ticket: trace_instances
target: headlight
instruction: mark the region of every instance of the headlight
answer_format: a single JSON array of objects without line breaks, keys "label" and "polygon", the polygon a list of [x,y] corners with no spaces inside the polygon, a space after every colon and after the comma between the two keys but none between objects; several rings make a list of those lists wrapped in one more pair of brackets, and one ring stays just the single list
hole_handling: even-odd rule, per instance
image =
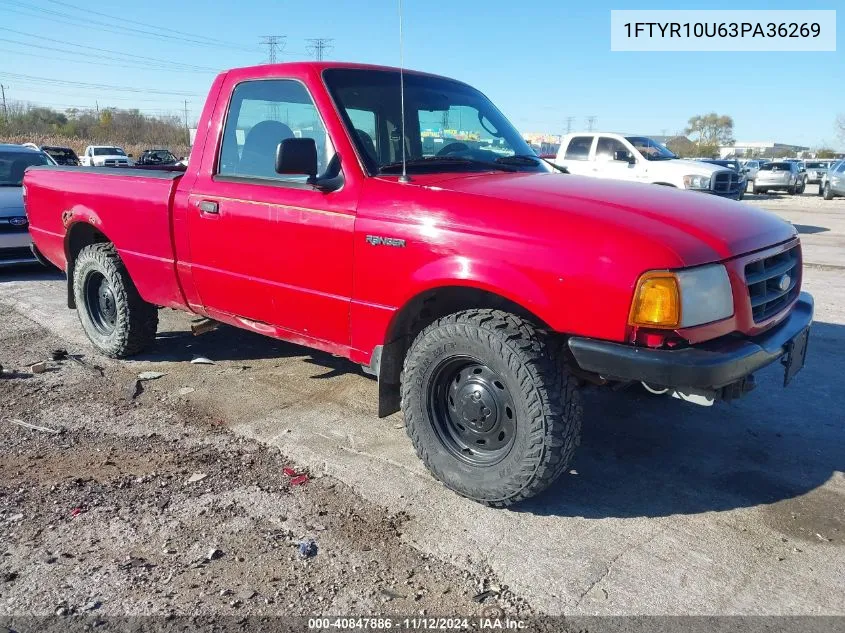
[{"label": "headlight", "polygon": [[663,271],[653,271],[643,274],[638,281],[633,300],[629,320],[629,325],[666,329],[687,328],[720,320],[733,315],[733,302],[731,286],[727,272],[723,265],[717,264],[677,272]]},{"label": "headlight", "polygon": [[694,175],[687,175],[682,178],[686,189],[710,189],[710,177]]}]

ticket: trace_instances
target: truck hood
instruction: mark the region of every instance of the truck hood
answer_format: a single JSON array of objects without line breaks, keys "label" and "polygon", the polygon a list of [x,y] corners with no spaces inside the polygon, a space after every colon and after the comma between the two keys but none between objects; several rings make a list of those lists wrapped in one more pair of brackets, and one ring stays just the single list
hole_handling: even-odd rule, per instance
[{"label": "truck hood", "polygon": [[528,222],[536,225],[525,230],[555,234],[577,230],[579,224],[605,224],[630,238],[634,245],[638,236],[657,241],[675,252],[684,265],[690,266],[724,260],[789,240],[797,234],[794,227],[771,213],[740,203],[707,194],[654,185],[549,173],[482,174],[442,175],[439,180],[424,182],[425,177],[414,177],[419,185],[492,199],[488,205],[524,228]]},{"label": "truck hood", "polygon": [[4,186],[0,188],[0,217],[20,216],[24,215],[24,207],[21,187],[8,187]]},{"label": "truck hood", "polygon": [[648,161],[645,164],[650,172],[674,174],[679,177],[686,175],[711,176],[716,172],[725,171],[732,171],[728,168],[710,163],[692,160],[682,159],[670,159],[672,160]]}]

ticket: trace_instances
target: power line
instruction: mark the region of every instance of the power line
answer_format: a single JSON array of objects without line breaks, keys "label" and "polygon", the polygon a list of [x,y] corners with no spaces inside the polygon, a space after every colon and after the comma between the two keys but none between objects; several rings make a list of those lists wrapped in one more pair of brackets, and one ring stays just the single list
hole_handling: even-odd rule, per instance
[{"label": "power line", "polygon": [[189,93],[182,91],[165,91],[161,90],[127,86],[119,86],[108,84],[102,84],[82,82],[51,78],[46,78],[16,73],[0,72],[0,76],[6,77],[18,80],[24,80],[38,84],[57,85],[69,87],[89,88],[129,92],[166,95],[171,95],[183,97],[190,96],[197,96],[193,93]]},{"label": "power line", "polygon": [[[137,65],[124,63],[109,63],[105,61],[101,62],[91,60],[89,55],[81,54],[85,59],[63,59],[63,63],[92,65],[100,67],[108,67],[132,70],[153,70],[163,72],[176,72],[181,73],[204,74],[214,73],[219,71],[202,71],[176,68],[160,67],[150,63]],[[10,55],[20,55],[56,61],[55,55],[32,53],[23,51],[3,49],[2,51]],[[0,42],[18,43],[0,37]],[[114,58],[104,57],[102,59],[108,60]],[[118,58],[116,61],[121,62]]]},{"label": "power line", "polygon": [[306,48],[309,54],[314,55],[315,60],[320,61],[324,60],[324,54],[335,47],[330,43],[333,42],[335,38],[310,38],[306,40],[309,44]]},{"label": "power line", "polygon": [[[116,33],[121,35],[161,41],[176,42],[189,45],[231,49],[246,52],[254,52],[255,49],[237,46],[232,46],[219,43],[211,39],[204,40],[199,39],[182,37],[127,27],[91,19],[84,16],[80,17],[52,10],[42,7],[37,7],[15,2],[11,0],[6,0],[7,4],[12,4],[16,9],[1,5],[4,10],[30,17],[39,17],[61,23],[65,27],[69,23],[76,26],[90,27],[95,26],[100,31]],[[22,9],[31,13],[21,12]]]},{"label": "power line", "polygon": [[[148,68],[148,61],[165,66],[171,66],[186,70],[208,72],[219,72],[218,69],[175,61],[137,55],[109,49],[97,48],[97,59],[103,58],[102,53],[129,58],[127,61],[134,63],[142,64]],[[22,42],[0,38],[0,41],[36,48],[49,50],[54,53],[55,59],[56,48],[55,44],[62,44],[77,49],[83,48],[80,44],[57,39],[50,37],[50,46],[35,43],[41,36],[0,26],[0,30],[31,38],[36,41]],[[63,50],[60,55],[82,55],[90,59],[90,54],[74,50]],[[107,56],[105,59],[114,59]]]},{"label": "power line", "polygon": [[586,116],[586,120],[588,131],[592,132],[594,128],[594,125],[598,117],[594,115]]},{"label": "power line", "polygon": [[2,103],[4,115],[4,120],[8,121],[8,113],[6,100],[5,89],[4,85],[0,83],[0,95],[2,95]]},{"label": "power line", "polygon": [[172,33],[178,36],[201,40],[208,40],[210,44],[217,46],[223,45],[228,47],[241,48],[240,45],[205,36],[193,34],[169,28],[141,22],[88,9],[82,9],[69,3],[58,0],[47,0],[53,4],[60,5],[78,11],[108,18],[116,21],[134,24]]},{"label": "power line", "polygon": [[284,50],[286,42],[286,36],[274,35],[269,35],[261,37],[261,45],[267,47],[268,55],[268,63],[275,64],[277,60],[277,54]]},{"label": "power line", "polygon": [[572,124],[575,118],[574,116],[567,116],[566,119],[566,133],[568,134],[570,133],[572,128]]}]

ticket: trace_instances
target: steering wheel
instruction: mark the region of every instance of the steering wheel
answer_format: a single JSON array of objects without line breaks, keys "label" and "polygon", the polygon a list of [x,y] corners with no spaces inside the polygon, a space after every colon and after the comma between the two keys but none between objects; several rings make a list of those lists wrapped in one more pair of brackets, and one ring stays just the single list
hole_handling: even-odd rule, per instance
[{"label": "steering wheel", "polygon": [[447,144],[436,153],[436,156],[445,156],[461,152],[469,151],[469,146],[464,143],[460,142],[454,142]]}]

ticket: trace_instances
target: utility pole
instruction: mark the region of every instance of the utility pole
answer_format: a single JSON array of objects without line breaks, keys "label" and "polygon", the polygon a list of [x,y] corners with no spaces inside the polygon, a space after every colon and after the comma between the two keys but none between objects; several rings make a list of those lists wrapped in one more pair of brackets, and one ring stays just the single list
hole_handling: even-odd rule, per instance
[{"label": "utility pole", "polygon": [[566,132],[567,134],[571,133],[572,125],[573,122],[575,118],[574,116],[567,116],[566,119]]},{"label": "utility pole", "polygon": [[8,113],[6,101],[5,91],[5,87],[0,83],[0,93],[2,96],[2,103],[4,115],[4,121],[8,123]]},{"label": "utility pole", "polygon": [[262,46],[266,46],[268,51],[268,63],[273,64],[277,63],[277,53],[284,51],[286,36],[274,35],[269,35],[261,37],[261,42]]},{"label": "utility pole", "polygon": [[190,148],[191,143],[190,142],[190,131],[188,125],[188,102],[186,99],[184,102],[184,119],[186,131],[187,144]]},{"label": "utility pole", "polygon": [[315,60],[320,61],[324,60],[324,54],[333,48],[332,41],[333,43],[334,38],[311,38],[307,40],[310,44],[305,48],[308,52],[314,55]]},{"label": "utility pole", "polygon": [[586,118],[587,125],[589,133],[593,131],[595,122],[596,122],[597,118],[595,115],[591,115],[586,117]]}]

